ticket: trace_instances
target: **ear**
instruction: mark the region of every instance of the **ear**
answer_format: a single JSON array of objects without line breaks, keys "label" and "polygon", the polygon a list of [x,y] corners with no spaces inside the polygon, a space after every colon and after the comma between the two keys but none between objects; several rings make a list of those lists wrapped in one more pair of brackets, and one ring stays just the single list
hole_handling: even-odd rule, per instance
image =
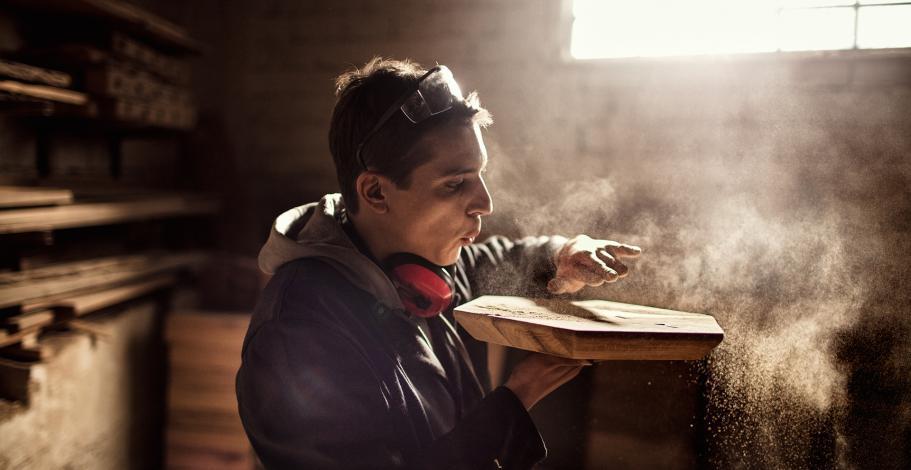
[{"label": "ear", "polygon": [[377,173],[369,171],[365,171],[360,174],[356,181],[356,191],[361,206],[378,213],[386,213],[389,209],[386,189],[392,183],[386,177]]}]

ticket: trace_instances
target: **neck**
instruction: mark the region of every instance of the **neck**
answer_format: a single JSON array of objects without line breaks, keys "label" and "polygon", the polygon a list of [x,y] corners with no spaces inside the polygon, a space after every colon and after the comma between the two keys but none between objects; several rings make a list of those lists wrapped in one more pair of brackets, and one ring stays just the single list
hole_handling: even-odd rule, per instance
[{"label": "neck", "polygon": [[381,263],[391,255],[399,251],[388,242],[394,239],[379,221],[370,220],[362,214],[354,215],[349,214],[349,220],[351,225],[360,241],[363,246],[358,248],[365,248],[370,252],[366,254],[373,258],[377,263]]}]

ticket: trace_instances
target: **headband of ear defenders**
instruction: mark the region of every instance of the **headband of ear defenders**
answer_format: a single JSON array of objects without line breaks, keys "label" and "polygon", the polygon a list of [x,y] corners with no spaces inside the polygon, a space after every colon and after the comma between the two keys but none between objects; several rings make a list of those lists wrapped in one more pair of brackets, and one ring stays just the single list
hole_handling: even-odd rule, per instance
[{"label": "headband of ear defenders", "polygon": [[436,316],[448,307],[452,300],[454,288],[453,276],[443,267],[436,265],[417,255],[410,253],[398,253],[389,257],[384,263],[386,270],[397,289],[403,304],[407,312],[418,317],[427,318]]}]

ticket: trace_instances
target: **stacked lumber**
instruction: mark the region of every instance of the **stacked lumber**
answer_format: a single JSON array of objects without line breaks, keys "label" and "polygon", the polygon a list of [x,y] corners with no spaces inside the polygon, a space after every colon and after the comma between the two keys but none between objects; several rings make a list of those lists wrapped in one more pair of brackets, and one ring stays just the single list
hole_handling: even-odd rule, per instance
[{"label": "stacked lumber", "polygon": [[72,79],[68,74],[54,70],[43,68],[21,63],[0,59],[0,102],[36,102],[40,103],[55,102],[78,106],[86,105],[88,101],[87,96],[83,93],[67,89],[71,85]]},{"label": "stacked lumber", "polygon": [[54,230],[68,228],[122,223],[131,221],[195,215],[211,214],[217,212],[219,204],[210,198],[175,195],[169,197],[164,195],[108,202],[76,203],[51,207],[29,208],[22,208],[0,211],[0,234],[7,234]]},{"label": "stacked lumber", "polygon": [[15,186],[6,186],[0,185],[0,209],[22,207],[40,206],[66,204],[72,203],[73,199],[73,191],[66,189],[39,187]]},{"label": "stacked lumber", "polygon": [[[130,4],[116,0],[30,1],[16,3],[21,7],[44,15],[33,21],[25,33],[29,37],[28,46],[16,53],[15,57],[29,62],[63,70],[72,75],[75,88],[88,94],[90,104],[77,112],[61,107],[50,107],[44,114],[96,118],[109,122],[131,126],[183,130],[191,129],[195,124],[197,111],[192,94],[189,90],[190,68],[184,55],[197,51],[199,47],[182,28]],[[72,28],[63,20],[47,13],[58,15],[66,12],[81,15],[94,27]]]},{"label": "stacked lumber", "polygon": [[142,255],[117,256],[62,263],[21,271],[0,273],[0,357],[29,361],[47,360],[49,352],[41,347],[37,340],[42,331],[77,324],[80,317],[174,286],[181,271],[200,268],[206,257],[199,253],[147,253]]},{"label": "stacked lumber", "polygon": [[120,0],[4,0],[5,3],[15,5],[29,11],[47,12],[56,14],[60,13],[97,21],[99,26],[107,26],[119,28],[142,37],[170,51],[197,52],[201,49],[200,44],[188,36],[185,29],[145,10],[137,5]]},{"label": "stacked lumber", "polygon": [[250,318],[247,313],[203,311],[175,311],[168,315],[165,331],[169,357],[168,412],[166,464],[168,468],[186,468],[252,469],[254,465],[254,457],[238,414],[234,383],[235,375],[239,367],[243,340]]},{"label": "stacked lumber", "polygon": [[[155,252],[87,258],[85,253],[76,253],[77,260],[64,262],[57,259],[38,267],[23,262],[25,253],[15,253],[23,235],[41,234],[48,235],[58,230],[208,214],[218,210],[217,202],[209,198],[180,195],[157,194],[142,196],[122,197],[115,201],[74,203],[72,191],[66,189],[18,186],[0,186],[0,238],[8,249],[3,258],[14,270],[0,273],[0,355],[23,360],[40,360],[48,358],[37,342],[38,336],[45,330],[72,325],[79,317],[176,285],[180,271],[200,269],[207,257],[197,252]],[[53,237],[42,236],[43,245],[53,244]]]}]

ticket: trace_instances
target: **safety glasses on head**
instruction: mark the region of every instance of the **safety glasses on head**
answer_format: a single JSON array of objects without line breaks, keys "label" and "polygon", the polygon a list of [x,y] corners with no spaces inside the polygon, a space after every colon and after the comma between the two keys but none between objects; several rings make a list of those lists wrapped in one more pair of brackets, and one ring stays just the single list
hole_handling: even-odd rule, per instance
[{"label": "safety glasses on head", "polygon": [[420,77],[415,85],[394,102],[384,113],[373,128],[367,134],[358,146],[356,152],[356,158],[366,172],[367,168],[361,152],[371,137],[379,131],[382,127],[396,112],[401,111],[410,122],[417,124],[435,115],[445,112],[452,108],[455,103],[464,99],[460,88],[449,69],[445,66],[440,65],[433,68]]}]

